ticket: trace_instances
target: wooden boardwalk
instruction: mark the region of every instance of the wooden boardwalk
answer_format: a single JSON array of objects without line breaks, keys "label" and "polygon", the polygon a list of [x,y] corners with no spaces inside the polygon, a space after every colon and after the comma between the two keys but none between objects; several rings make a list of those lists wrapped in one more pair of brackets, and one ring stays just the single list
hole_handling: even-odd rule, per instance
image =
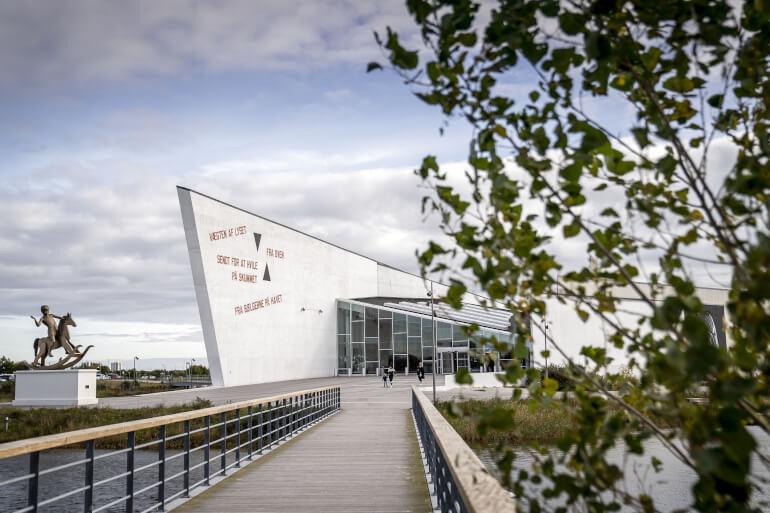
[{"label": "wooden boardwalk", "polygon": [[431,512],[431,506],[410,411],[410,385],[415,379],[400,377],[392,389],[384,389],[380,380],[373,378],[345,379],[342,385],[342,411],[336,415],[296,437],[233,475],[193,498],[174,511],[187,513],[289,512],[331,513],[336,512]]}]

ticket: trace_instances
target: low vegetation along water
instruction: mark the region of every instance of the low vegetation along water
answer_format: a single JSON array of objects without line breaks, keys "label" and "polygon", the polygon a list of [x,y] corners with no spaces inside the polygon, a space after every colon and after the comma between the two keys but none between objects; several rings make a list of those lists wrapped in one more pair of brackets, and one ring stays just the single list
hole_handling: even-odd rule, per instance
[{"label": "low vegetation along water", "polygon": [[[462,437],[471,445],[493,475],[500,476],[493,448],[500,440],[519,449],[513,469],[530,469],[534,460],[522,446],[528,443],[551,444],[573,426],[572,421],[563,411],[541,409],[536,411],[530,411],[526,404],[509,401],[496,401],[498,407],[505,409],[513,417],[515,428],[509,431],[480,433],[477,428],[478,416],[471,418],[453,415],[452,410],[459,414],[459,408],[442,402],[438,407]],[[624,470],[624,487],[632,494],[646,493],[654,498],[656,508],[660,511],[671,511],[681,508],[686,510],[693,500],[690,490],[695,481],[695,474],[670,454],[660,441],[653,438],[645,442],[645,454],[641,456],[628,454],[623,443],[609,451],[609,460]],[[765,511],[770,511],[770,486],[766,485],[755,491],[753,501]],[[755,457],[752,466],[757,483],[770,482],[770,470]],[[770,453],[770,437],[759,428],[749,427],[750,432],[754,436],[763,452]],[[478,412],[485,401],[471,401],[461,409]],[[656,473],[649,462],[654,455],[663,463],[661,472]],[[537,488],[530,488],[533,494],[537,494]]]}]

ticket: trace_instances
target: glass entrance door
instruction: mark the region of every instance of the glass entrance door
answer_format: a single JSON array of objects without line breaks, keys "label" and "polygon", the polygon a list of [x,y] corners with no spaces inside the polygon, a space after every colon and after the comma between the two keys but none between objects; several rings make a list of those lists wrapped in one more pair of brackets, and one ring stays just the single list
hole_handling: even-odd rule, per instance
[{"label": "glass entrance door", "polygon": [[454,374],[455,361],[454,352],[450,351],[441,352],[439,361],[440,365],[439,372],[441,374]]}]

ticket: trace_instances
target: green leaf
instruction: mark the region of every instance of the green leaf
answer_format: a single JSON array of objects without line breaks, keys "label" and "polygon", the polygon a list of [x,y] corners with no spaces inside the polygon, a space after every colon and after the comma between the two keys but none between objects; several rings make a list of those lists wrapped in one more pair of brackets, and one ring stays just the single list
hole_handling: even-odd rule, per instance
[{"label": "green leaf", "polygon": [[724,95],[720,94],[710,96],[707,100],[707,102],[711,107],[716,108],[721,108],[723,104],[724,99]]},{"label": "green leaf", "polygon": [[381,64],[380,64],[376,62],[369,62],[367,66],[366,71],[368,73],[375,70],[381,70],[382,68]]},{"label": "green leaf", "polygon": [[473,379],[467,368],[460,367],[457,371],[455,378],[457,384],[466,385],[470,385],[473,383]]},{"label": "green leaf", "polygon": [[685,93],[689,92],[693,90],[695,86],[692,80],[686,77],[678,76],[673,76],[664,81],[663,84],[664,89],[679,93]]},{"label": "green leaf", "polygon": [[579,234],[581,227],[579,219],[576,218],[569,224],[563,226],[563,234],[565,238],[569,238],[577,236]]},{"label": "green leaf", "polygon": [[557,381],[549,377],[550,378],[544,378],[543,383],[543,388],[545,393],[549,396],[553,396],[558,390],[559,385]]}]

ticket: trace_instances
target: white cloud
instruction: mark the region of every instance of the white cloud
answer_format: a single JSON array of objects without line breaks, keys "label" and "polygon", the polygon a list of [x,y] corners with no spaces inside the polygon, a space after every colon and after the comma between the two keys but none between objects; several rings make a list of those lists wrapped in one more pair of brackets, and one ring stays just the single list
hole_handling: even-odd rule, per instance
[{"label": "white cloud", "polygon": [[234,0],[226,2],[191,0],[171,0],[160,2],[152,0],[97,2],[83,0],[71,2],[30,2],[14,0],[0,3],[0,81],[38,82],[61,81],[119,80],[146,75],[162,75],[187,71],[212,72],[275,69],[315,69],[339,63],[363,63],[379,56],[371,30],[382,30],[389,24],[403,32],[413,27],[403,3],[350,0],[308,1],[301,2]]}]

